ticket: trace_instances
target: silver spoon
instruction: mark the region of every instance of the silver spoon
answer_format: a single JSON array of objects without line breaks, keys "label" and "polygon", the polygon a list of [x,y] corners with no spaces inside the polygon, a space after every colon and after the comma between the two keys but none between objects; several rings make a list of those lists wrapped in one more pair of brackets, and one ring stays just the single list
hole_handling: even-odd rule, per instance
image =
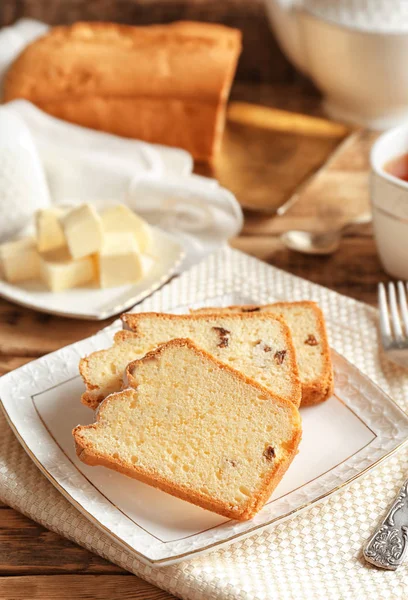
[{"label": "silver spoon", "polygon": [[354,218],[337,229],[331,230],[324,232],[314,232],[298,230],[290,230],[282,234],[280,238],[284,245],[291,250],[307,254],[320,255],[326,255],[334,253],[338,249],[343,233],[349,228],[355,225],[365,224],[371,222],[371,213],[364,213],[359,216]]}]

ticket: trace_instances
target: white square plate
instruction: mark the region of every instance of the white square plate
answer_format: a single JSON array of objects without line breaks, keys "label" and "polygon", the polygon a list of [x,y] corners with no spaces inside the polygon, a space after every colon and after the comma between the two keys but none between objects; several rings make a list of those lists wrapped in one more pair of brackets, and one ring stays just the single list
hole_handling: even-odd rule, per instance
[{"label": "white square plate", "polygon": [[[104,468],[84,465],[76,457],[71,431],[78,423],[87,424],[93,421],[93,414],[78,401],[84,386],[78,374],[78,362],[81,356],[111,345],[113,332],[120,326],[115,324],[98,334],[32,362],[4,376],[0,381],[0,397],[7,418],[22,445],[49,480],[84,514],[104,531],[149,564],[171,564],[272,526],[333,493],[363,474],[400,448],[408,439],[408,418],[388,396],[341,356],[334,351],[335,391],[333,397],[321,405],[302,409],[303,435],[299,453],[267,504],[254,519],[246,522],[232,521],[189,504],[146,485]],[[256,303],[255,299],[233,293],[215,298],[205,298],[193,306]],[[187,307],[175,307],[168,312],[185,312]]]},{"label": "white square plate", "polygon": [[10,284],[0,279],[0,296],[17,304],[43,312],[80,319],[102,320],[124,311],[130,307],[141,301],[164,284],[176,271],[185,255],[183,248],[175,238],[156,227],[151,227],[153,234],[153,244],[154,252],[159,260],[155,260],[144,278],[138,283],[124,286],[101,289],[95,286],[84,286],[56,293],[48,291],[41,282],[30,281],[17,285]]}]

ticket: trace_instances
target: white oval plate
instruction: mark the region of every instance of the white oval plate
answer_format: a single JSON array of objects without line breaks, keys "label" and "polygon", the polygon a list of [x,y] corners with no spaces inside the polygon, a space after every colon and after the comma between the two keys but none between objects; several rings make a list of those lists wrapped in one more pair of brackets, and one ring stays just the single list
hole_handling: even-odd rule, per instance
[{"label": "white oval plate", "polygon": [[[103,467],[90,467],[77,460],[71,433],[74,426],[94,422],[93,413],[79,402],[84,387],[78,372],[79,357],[112,344],[113,334],[121,325],[115,324],[96,335],[34,361],[4,376],[0,381],[0,397],[7,419],[23,446],[39,468],[64,496],[98,527],[145,562],[156,565],[176,563],[273,526],[332,494],[362,475],[403,446],[408,437],[408,418],[389,397],[355,367],[334,351],[335,391],[333,397],[323,404],[302,409],[303,435],[299,452],[285,476],[263,509],[252,520],[244,522],[232,521],[173,497],[149,486]],[[192,307],[255,303],[261,299],[232,293],[210,299],[207,288],[201,290],[202,301],[191,303]],[[188,311],[186,306],[172,306],[173,297],[172,284],[148,300],[150,310],[159,309],[178,313]]]},{"label": "white oval plate", "polygon": [[46,290],[45,286],[41,282],[29,281],[16,286],[0,279],[0,296],[14,303],[42,312],[80,319],[101,320],[122,312],[146,298],[166,282],[176,271],[180,265],[185,255],[183,248],[175,238],[157,227],[152,227],[154,253],[157,258],[144,278],[138,283],[124,286],[102,289],[92,286],[85,286],[55,293]]}]

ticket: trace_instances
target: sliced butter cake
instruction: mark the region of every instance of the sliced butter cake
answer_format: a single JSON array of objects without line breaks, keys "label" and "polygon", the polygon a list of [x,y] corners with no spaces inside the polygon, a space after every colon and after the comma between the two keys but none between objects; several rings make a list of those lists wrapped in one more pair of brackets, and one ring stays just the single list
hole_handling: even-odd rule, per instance
[{"label": "sliced butter cake", "polygon": [[73,432],[79,459],[89,465],[101,465],[123,473],[187,501],[230,518],[241,520],[250,519],[265,503],[294,458],[301,436],[301,424],[299,412],[293,403],[279,398],[252,380],[217,360],[188,340],[173,340],[163,345],[128,366],[128,375],[135,387],[111,395],[102,402],[94,424],[76,427]]},{"label": "sliced butter cake", "polygon": [[128,363],[142,356],[162,343],[178,338],[188,338],[217,358],[252,378],[278,395],[299,405],[301,397],[301,389],[294,348],[289,328],[281,317],[269,314],[181,315],[173,315],[157,313],[123,314],[123,322],[132,332],[126,331],[118,332],[115,336],[115,344],[110,348],[94,353],[80,361],[80,371],[87,388],[82,397],[82,402],[95,409],[101,401],[110,393],[121,390],[123,373]]}]

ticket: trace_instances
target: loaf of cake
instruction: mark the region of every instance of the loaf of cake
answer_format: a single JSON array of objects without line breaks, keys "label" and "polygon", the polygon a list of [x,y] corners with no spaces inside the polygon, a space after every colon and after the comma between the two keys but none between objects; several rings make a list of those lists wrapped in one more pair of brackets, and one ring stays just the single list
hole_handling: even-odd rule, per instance
[{"label": "loaf of cake", "polygon": [[295,349],[302,389],[302,395],[301,406],[307,406],[321,402],[329,398],[333,392],[333,372],[328,341],[323,313],[316,303],[309,301],[302,301],[298,302],[279,302],[261,306],[257,305],[249,306],[232,306],[223,308],[215,307],[208,307],[192,311],[193,314],[226,314],[235,313],[250,314],[267,312],[282,315],[290,328]]},{"label": "loaf of cake", "polygon": [[294,458],[301,436],[300,414],[294,404],[276,396],[249,378],[220,362],[188,340],[172,340],[129,365],[128,370],[132,377],[134,388],[110,395],[101,404],[94,424],[76,427],[73,431],[77,454],[80,460],[89,465],[101,465],[125,474],[199,506],[233,519],[244,520],[252,518],[264,505]]},{"label": "loaf of cake", "polygon": [[129,362],[142,356],[162,343],[178,338],[188,338],[221,361],[241,371],[281,397],[299,405],[301,397],[301,389],[294,348],[289,328],[280,316],[264,314],[188,315],[175,315],[156,313],[123,314],[122,318],[125,326],[133,331],[119,331],[115,336],[115,343],[111,348],[93,353],[80,361],[80,372],[86,385],[86,391],[82,397],[82,402],[93,409],[109,394],[121,389],[124,370]]},{"label": "loaf of cake", "polygon": [[25,98],[53,116],[84,126],[127,137],[184,148],[198,160],[210,160],[219,148],[225,120],[225,108],[241,47],[240,31],[220,25],[184,21],[165,25],[145,26],[129,26],[110,23],[80,22],[70,26],[55,27],[43,37],[30,44],[19,56],[9,69],[4,82],[4,101]]}]

